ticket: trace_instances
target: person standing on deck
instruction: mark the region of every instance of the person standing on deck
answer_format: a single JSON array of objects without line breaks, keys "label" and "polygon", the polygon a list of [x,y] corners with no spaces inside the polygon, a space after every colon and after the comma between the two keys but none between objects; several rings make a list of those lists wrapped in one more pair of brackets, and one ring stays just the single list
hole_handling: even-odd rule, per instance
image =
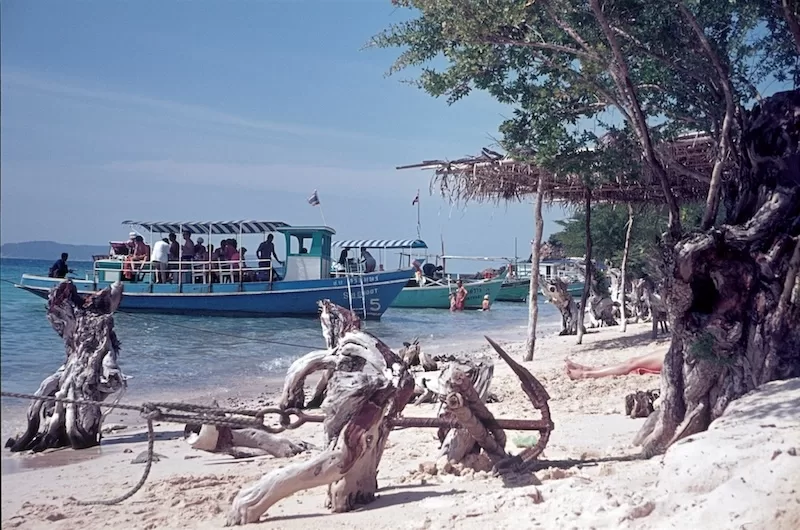
[{"label": "person standing on deck", "polygon": [[365,247],[361,247],[361,256],[364,263],[364,272],[369,273],[374,272],[377,266],[376,261],[372,255],[368,251]]},{"label": "person standing on deck", "polygon": [[61,253],[60,259],[56,260],[50,268],[48,274],[49,277],[54,278],[65,278],[68,273],[73,273],[74,271],[68,267],[67,263],[68,257],[68,253]]},{"label": "person standing on deck", "polygon": [[191,238],[191,235],[189,231],[184,231],[182,234],[184,240],[181,249],[181,261],[191,261],[194,259],[195,249],[195,245]]},{"label": "person standing on deck", "polygon": [[156,271],[156,283],[167,283],[167,270],[169,258],[169,240],[166,238],[163,239],[155,242],[152,249],[151,256],[151,268]]},{"label": "person standing on deck", "polygon": [[268,234],[266,240],[259,245],[256,251],[257,258],[259,259],[259,269],[260,267],[259,275],[264,275],[268,277],[273,274],[272,267],[272,259],[273,257],[278,264],[282,264],[275,251],[274,240],[273,234]]}]

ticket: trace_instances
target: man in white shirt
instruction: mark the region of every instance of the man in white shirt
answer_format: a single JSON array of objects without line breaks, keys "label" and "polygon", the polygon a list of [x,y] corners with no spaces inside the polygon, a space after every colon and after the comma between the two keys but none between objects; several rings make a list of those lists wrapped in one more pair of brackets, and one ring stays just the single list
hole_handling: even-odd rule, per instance
[{"label": "man in white shirt", "polygon": [[166,237],[153,245],[151,256],[151,268],[156,271],[156,283],[166,283],[167,272],[169,257],[170,242]]}]

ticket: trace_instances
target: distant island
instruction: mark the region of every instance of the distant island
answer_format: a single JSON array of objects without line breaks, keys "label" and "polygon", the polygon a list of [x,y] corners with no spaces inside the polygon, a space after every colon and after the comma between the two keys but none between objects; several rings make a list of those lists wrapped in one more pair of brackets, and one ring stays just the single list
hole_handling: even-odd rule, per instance
[{"label": "distant island", "polygon": [[62,252],[68,252],[71,261],[92,261],[92,256],[95,255],[107,254],[109,250],[109,245],[77,245],[65,244],[52,241],[27,241],[29,242],[10,243],[6,243],[0,246],[0,257],[5,258],[56,260]]}]

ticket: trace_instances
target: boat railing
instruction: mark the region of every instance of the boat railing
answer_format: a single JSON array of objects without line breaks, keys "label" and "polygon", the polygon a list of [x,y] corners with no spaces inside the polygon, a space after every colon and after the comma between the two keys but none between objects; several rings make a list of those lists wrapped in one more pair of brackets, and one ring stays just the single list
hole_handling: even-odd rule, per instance
[{"label": "boat railing", "polygon": [[192,283],[236,283],[256,281],[262,281],[271,282],[279,279],[276,269],[272,265],[252,267],[243,260],[217,260],[213,259],[193,261],[183,260],[173,260],[166,262],[156,262],[145,259],[133,259],[129,256],[121,256],[116,260],[121,263],[120,269],[102,261],[94,261],[94,268],[95,278],[100,273],[120,273],[125,280],[153,283],[169,283],[173,284]]}]

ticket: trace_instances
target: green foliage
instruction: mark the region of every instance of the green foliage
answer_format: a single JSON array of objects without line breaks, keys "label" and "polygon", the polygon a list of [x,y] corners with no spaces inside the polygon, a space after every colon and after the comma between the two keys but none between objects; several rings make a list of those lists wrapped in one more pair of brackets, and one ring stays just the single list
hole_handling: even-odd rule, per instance
[{"label": "green foliage", "polygon": [[[588,185],[601,180],[623,181],[640,178],[644,137],[657,140],[700,129],[718,137],[725,108],[719,73],[674,0],[613,0],[600,3],[583,0],[394,0],[393,4],[415,10],[417,18],[393,26],[372,39],[372,46],[403,49],[390,72],[411,68],[421,71],[416,84],[434,97],[444,97],[450,105],[478,89],[515,108],[512,116],[500,125],[502,147],[518,159],[533,161],[557,174],[569,173],[585,175]],[[690,12],[710,42],[734,90],[737,104],[743,105],[753,99],[756,85],[769,78],[800,77],[800,65],[787,26],[776,3],[770,0],[684,0]],[[635,92],[627,87],[612,53],[612,43],[619,47]],[[635,118],[639,107],[648,123],[644,132]],[[612,36],[603,31],[606,22]]]},{"label": "green foliage", "polygon": [[[660,272],[655,264],[660,260],[659,245],[667,225],[668,212],[664,206],[659,207],[642,207],[634,208],[634,219],[628,259],[628,272],[635,276],[649,275],[658,277]],[[621,205],[604,204],[592,206],[591,227],[594,259],[599,263],[609,261],[616,267],[621,266],[628,220],[628,209]],[[562,228],[551,236],[550,240],[562,244],[568,256],[583,256],[585,252],[585,211],[579,210],[566,220],[556,221]],[[682,220],[686,228],[691,229],[699,226],[702,215],[702,204],[691,204],[681,207]]]}]

